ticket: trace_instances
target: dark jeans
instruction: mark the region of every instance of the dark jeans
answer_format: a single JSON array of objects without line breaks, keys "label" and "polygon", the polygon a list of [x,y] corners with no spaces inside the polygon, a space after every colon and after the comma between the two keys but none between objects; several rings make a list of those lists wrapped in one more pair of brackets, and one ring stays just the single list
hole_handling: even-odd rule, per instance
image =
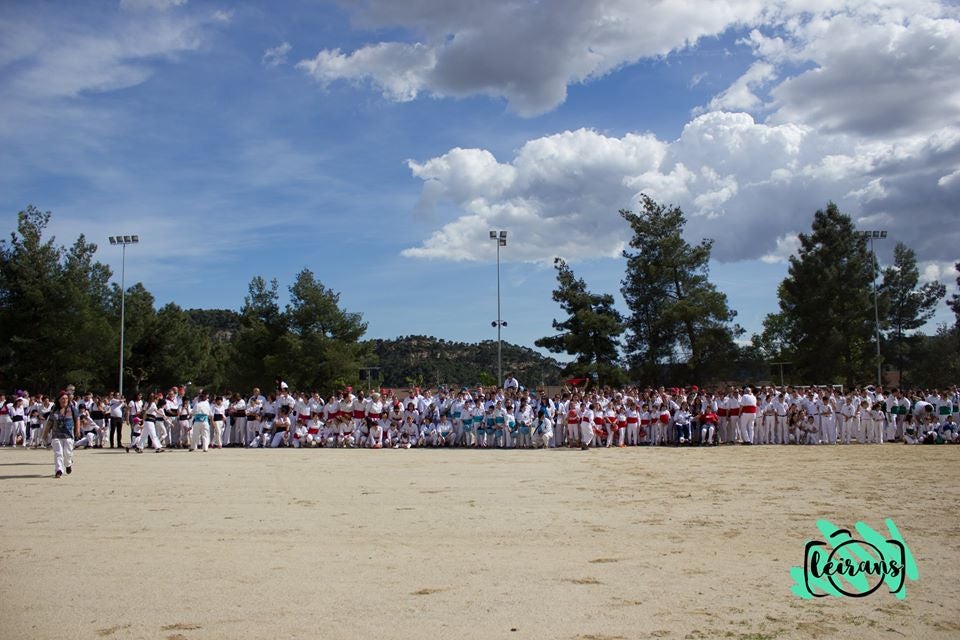
[{"label": "dark jeans", "polygon": [[686,440],[690,440],[690,424],[688,423],[675,424],[678,442],[680,438],[684,438]]},{"label": "dark jeans", "polygon": [[121,440],[122,436],[122,427],[123,419],[118,417],[110,417],[110,432],[109,437],[111,449],[114,445],[114,434],[116,434],[116,445],[118,448],[122,446]]}]

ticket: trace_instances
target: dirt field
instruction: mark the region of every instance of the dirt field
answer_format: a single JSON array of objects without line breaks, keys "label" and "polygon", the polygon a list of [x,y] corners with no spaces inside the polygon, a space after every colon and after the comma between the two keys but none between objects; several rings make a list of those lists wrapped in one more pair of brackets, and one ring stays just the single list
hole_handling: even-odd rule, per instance
[{"label": "dirt field", "polygon": [[[0,450],[0,534],[0,637],[6,639],[81,638],[484,638],[738,638],[960,638],[960,446],[909,447],[893,444],[880,446],[561,451],[421,451],[239,450],[129,454],[104,449],[78,452],[73,475],[55,481],[50,451]],[[900,601],[882,588],[868,597],[804,600],[791,593],[790,567],[802,564],[805,541],[819,537],[815,524],[820,517],[850,527],[860,520],[885,533],[884,519],[892,517],[915,557],[920,579],[906,582],[907,598]]]}]

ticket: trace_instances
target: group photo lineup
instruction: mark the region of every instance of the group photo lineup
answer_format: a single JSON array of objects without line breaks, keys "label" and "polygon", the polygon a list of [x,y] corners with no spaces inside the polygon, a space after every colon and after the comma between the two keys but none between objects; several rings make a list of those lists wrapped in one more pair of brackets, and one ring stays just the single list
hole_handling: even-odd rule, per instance
[{"label": "group photo lineup", "polygon": [[15,0],[0,4],[0,497],[2,639],[160,639],[361,638],[758,640],[960,638],[960,311],[960,6],[949,0],[654,1],[650,0],[276,0]]}]

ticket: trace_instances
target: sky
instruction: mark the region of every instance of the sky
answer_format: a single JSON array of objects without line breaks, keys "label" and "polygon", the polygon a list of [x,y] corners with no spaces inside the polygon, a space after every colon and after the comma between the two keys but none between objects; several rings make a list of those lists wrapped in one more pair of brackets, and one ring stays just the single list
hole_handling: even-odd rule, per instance
[{"label": "sky", "polygon": [[[636,208],[640,193],[684,208],[687,240],[714,239],[710,274],[750,336],[777,307],[776,289],[815,211],[833,200],[863,229],[885,229],[890,237],[875,244],[880,264],[889,263],[897,240],[918,251],[923,281],[940,280],[954,293],[960,245],[960,5],[926,0],[715,0],[711,2],[636,0],[283,0],[269,1],[144,0],[48,2],[0,2],[0,215],[7,235],[28,203],[52,212],[51,233],[68,245],[81,233],[101,246],[96,257],[121,275],[121,250],[108,244],[108,235],[138,234],[141,242],[126,251],[126,283],[142,282],[161,305],[240,309],[252,277],[277,278],[285,304],[288,286],[303,267],[340,295],[343,308],[363,315],[372,339],[422,334],[469,342],[496,338],[497,248],[487,232],[506,229],[509,241],[499,254],[503,339],[526,346],[553,332],[554,256],[564,257],[592,291],[619,295],[629,230],[617,211]],[[952,317],[943,302],[928,330]]]}]

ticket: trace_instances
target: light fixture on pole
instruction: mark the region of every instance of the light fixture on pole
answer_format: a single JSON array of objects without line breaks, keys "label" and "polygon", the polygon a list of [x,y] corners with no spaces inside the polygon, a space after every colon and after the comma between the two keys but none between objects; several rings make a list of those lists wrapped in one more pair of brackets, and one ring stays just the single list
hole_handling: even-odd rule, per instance
[{"label": "light fixture on pole", "polygon": [[124,347],[125,309],[125,254],[126,246],[130,244],[137,244],[139,241],[139,235],[118,235],[116,236],[109,236],[108,239],[111,245],[120,245],[122,249],[121,290],[120,348],[119,365],[119,374],[118,391],[122,399],[123,396]]},{"label": "light fixture on pole", "polygon": [[500,273],[500,248],[507,246],[507,231],[503,230],[489,230],[489,239],[496,241],[497,251],[497,320],[490,324],[497,328],[497,363],[498,379],[497,386],[499,387],[503,384],[502,363],[502,352],[501,329],[508,324],[501,319]]},{"label": "light fixture on pole", "polygon": [[871,253],[874,263],[873,286],[874,298],[875,316],[877,375],[877,387],[882,387],[882,372],[880,342],[880,328],[878,306],[878,295],[876,279],[876,274],[879,269],[878,263],[874,249],[873,241],[887,238],[887,230],[870,230],[861,232],[862,236],[869,240]]}]

